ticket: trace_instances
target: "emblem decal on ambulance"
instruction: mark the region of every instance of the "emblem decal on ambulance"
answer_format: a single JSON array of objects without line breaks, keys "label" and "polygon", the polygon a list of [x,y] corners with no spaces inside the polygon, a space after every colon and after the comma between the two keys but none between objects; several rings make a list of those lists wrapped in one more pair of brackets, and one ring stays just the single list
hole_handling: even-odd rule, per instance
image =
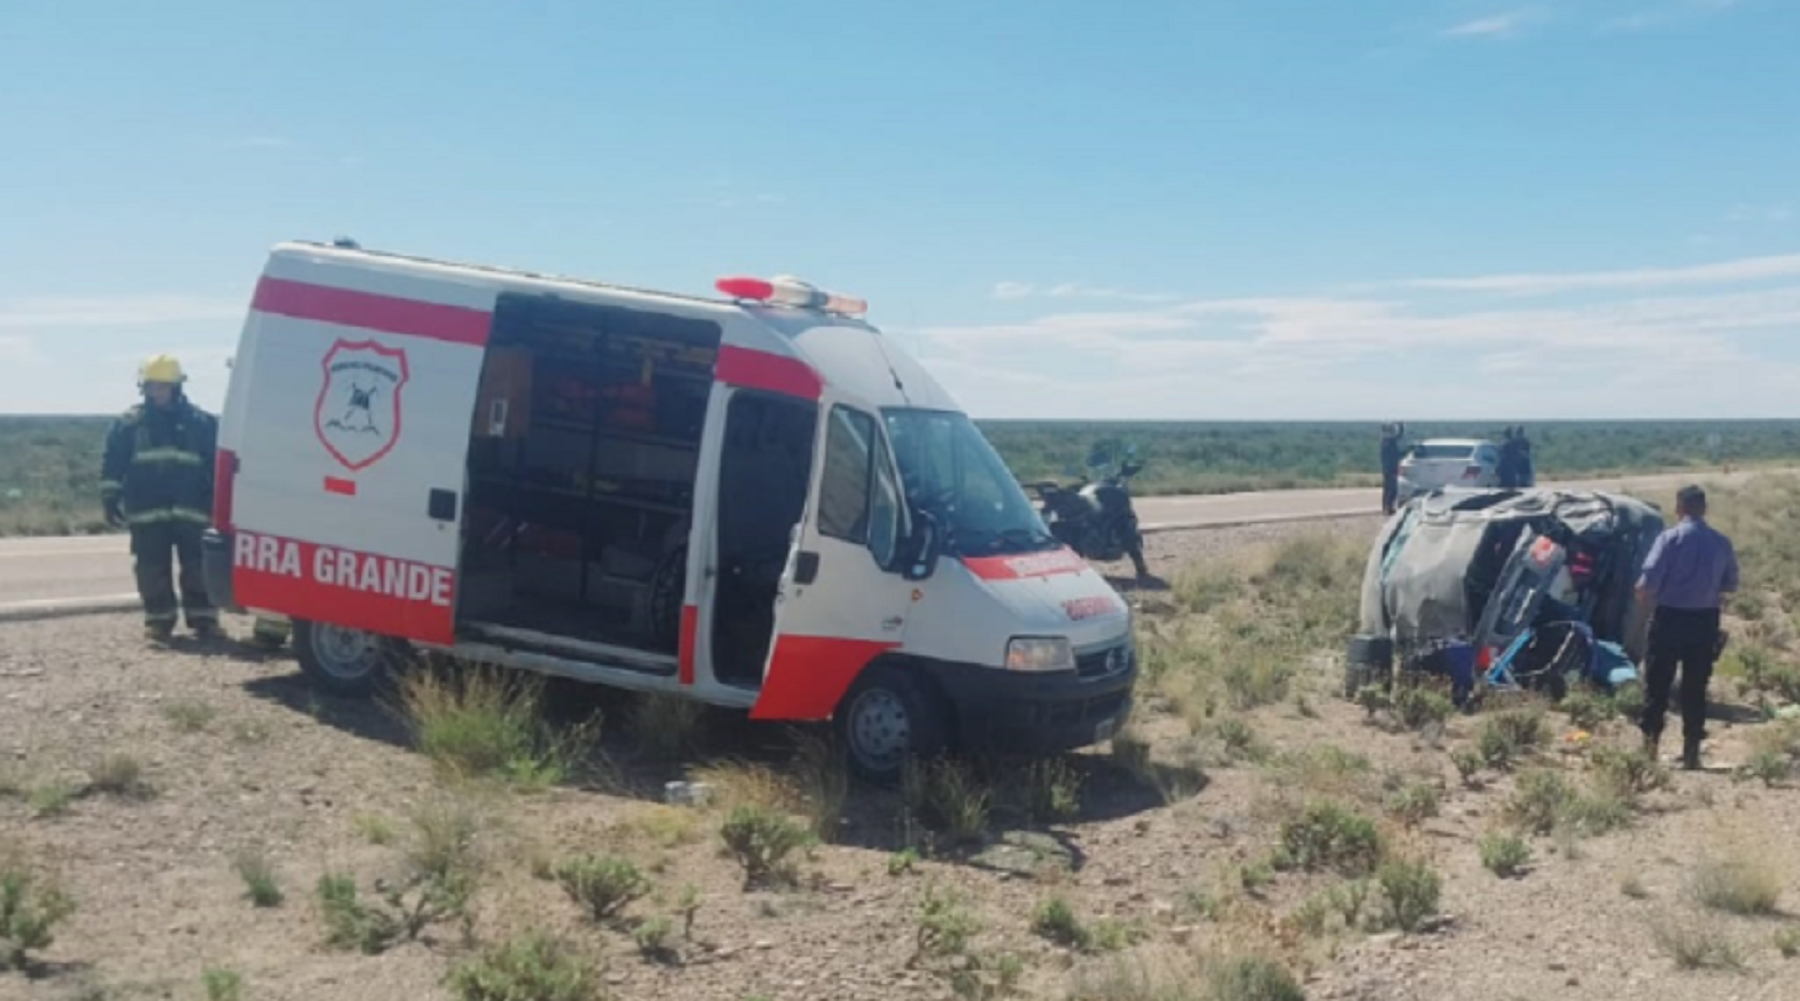
[{"label": "emblem decal on ambulance", "polygon": [[386,347],[373,340],[353,341],[338,339],[323,358],[323,381],[315,410],[315,432],[326,450],[347,469],[357,472],[374,464],[393,450],[401,431],[401,393],[410,376],[404,349]]}]

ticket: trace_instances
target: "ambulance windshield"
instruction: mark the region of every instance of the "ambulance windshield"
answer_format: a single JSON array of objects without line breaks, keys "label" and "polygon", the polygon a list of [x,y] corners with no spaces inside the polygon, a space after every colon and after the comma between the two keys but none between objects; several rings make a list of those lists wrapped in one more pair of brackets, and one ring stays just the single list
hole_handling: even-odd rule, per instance
[{"label": "ambulance windshield", "polygon": [[893,408],[883,412],[911,510],[931,512],[946,529],[946,552],[960,557],[1045,551],[1059,546],[1003,461],[966,415],[954,412]]}]

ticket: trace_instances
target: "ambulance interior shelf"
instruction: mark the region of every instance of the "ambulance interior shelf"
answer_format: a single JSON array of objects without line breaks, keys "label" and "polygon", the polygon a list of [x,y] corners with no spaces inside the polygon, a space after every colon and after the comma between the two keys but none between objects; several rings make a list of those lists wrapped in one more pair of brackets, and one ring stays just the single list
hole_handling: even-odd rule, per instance
[{"label": "ambulance interior shelf", "polygon": [[498,309],[474,416],[459,616],[538,632],[659,651],[673,645],[672,623],[657,620],[655,593],[676,585],[687,536],[699,443],[719,335],[717,325],[658,314],[540,299],[503,300]]}]

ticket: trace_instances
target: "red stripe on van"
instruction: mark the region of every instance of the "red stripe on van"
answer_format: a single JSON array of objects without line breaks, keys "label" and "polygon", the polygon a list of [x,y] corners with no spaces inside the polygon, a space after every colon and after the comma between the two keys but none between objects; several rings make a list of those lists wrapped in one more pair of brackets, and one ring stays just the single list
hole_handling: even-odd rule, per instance
[{"label": "red stripe on van", "polygon": [[828,718],[863,669],[880,654],[900,646],[894,642],[814,636],[780,635],[776,641],[761,692],[750,713],[752,720],[814,721]]},{"label": "red stripe on van", "polygon": [[294,281],[265,276],[260,280],[252,304],[253,310],[296,318],[472,346],[485,346],[489,337],[492,313],[485,311]]},{"label": "red stripe on van", "polygon": [[357,486],[354,480],[336,477],[328,476],[324,478],[324,490],[329,493],[346,496],[355,496],[357,492]]},{"label": "red stripe on van", "polygon": [[698,620],[698,607],[691,605],[685,605],[682,611],[680,626],[678,656],[678,680],[681,685],[690,686],[694,684],[695,676],[695,646],[697,638]]},{"label": "red stripe on van", "polygon": [[454,643],[454,569],[240,530],[233,537],[233,592],[238,606],[277,613],[296,619],[329,624],[440,645]]},{"label": "red stripe on van", "polygon": [[1077,554],[1066,547],[1048,552],[1018,555],[966,558],[962,561],[977,578],[989,581],[999,581],[1038,578],[1070,573],[1080,573],[1087,568],[1087,563]]},{"label": "red stripe on van", "polygon": [[719,351],[715,371],[717,381],[740,387],[762,390],[809,400],[817,400],[822,396],[823,382],[817,372],[799,359],[724,344]]}]

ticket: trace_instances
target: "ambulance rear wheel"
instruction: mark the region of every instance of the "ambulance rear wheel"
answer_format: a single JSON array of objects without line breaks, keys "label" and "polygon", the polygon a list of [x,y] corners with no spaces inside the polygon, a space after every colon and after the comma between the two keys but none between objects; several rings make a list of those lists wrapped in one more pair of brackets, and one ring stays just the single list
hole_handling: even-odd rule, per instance
[{"label": "ambulance rear wheel", "polygon": [[940,693],[913,673],[895,664],[877,664],[867,668],[840,704],[834,718],[839,740],[853,771],[864,780],[881,785],[898,784],[910,759],[930,757],[946,751],[950,741],[950,717]]},{"label": "ambulance rear wheel", "polygon": [[393,640],[373,633],[330,624],[296,620],[293,624],[293,645],[302,670],[314,684],[332,694],[343,696],[365,696],[374,693],[392,674],[402,653],[400,645]]}]

